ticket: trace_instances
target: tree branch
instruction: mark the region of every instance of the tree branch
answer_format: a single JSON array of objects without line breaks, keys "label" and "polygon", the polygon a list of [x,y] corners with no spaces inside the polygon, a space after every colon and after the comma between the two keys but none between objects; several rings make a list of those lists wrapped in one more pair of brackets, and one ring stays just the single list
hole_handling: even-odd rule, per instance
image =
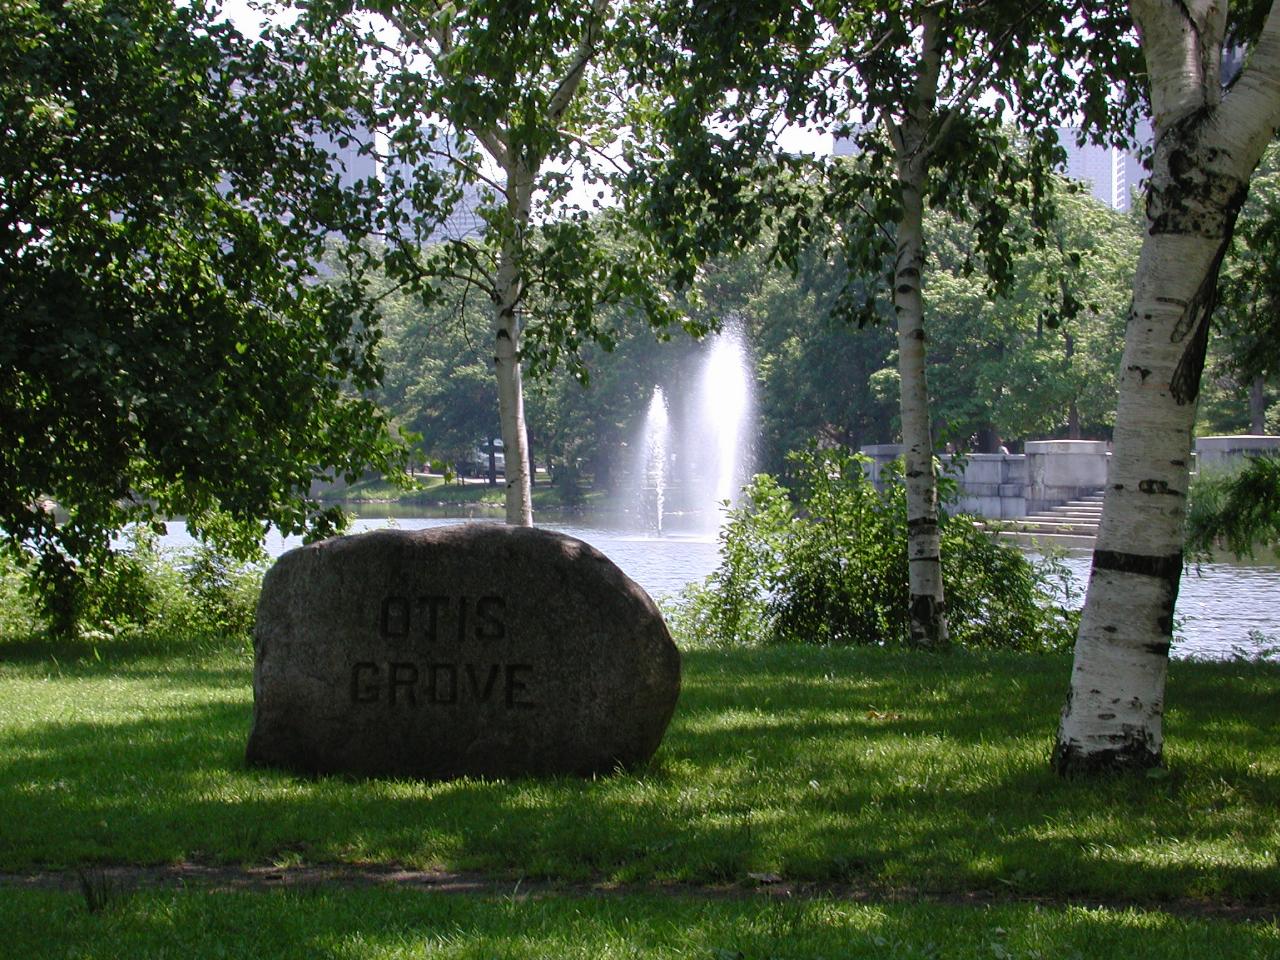
[{"label": "tree branch", "polygon": [[1157,130],[1163,129],[1181,117],[1205,106],[1217,103],[1221,94],[1216,66],[1210,76],[1205,73],[1218,62],[1225,27],[1226,5],[1208,0],[1130,0],[1130,11],[1141,37],[1148,72],[1154,125]]},{"label": "tree branch", "polygon": [[[395,27],[402,37],[410,42],[428,58],[441,78],[447,80],[455,79],[447,61],[447,54],[453,49],[453,35],[447,26],[441,23],[426,27],[425,33],[407,20],[395,7],[388,5],[381,13]],[[469,128],[468,132],[482,144],[496,163],[505,168],[508,162],[508,147],[505,139],[499,130],[488,128]],[[444,8],[439,6],[437,13]]]},{"label": "tree branch", "polygon": [[593,0],[588,17],[586,29],[579,43],[569,69],[558,85],[549,102],[547,112],[547,119],[551,125],[556,126],[567,109],[580,85],[588,64],[596,52],[596,45],[600,37],[604,16],[609,4],[607,0]]}]

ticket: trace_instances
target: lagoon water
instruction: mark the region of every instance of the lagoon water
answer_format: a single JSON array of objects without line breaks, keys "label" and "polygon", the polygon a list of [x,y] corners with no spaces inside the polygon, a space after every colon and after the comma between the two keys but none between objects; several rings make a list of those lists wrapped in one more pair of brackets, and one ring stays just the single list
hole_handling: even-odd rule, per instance
[{"label": "lagoon water", "polygon": [[[1280,568],[1273,564],[1215,562],[1189,567],[1183,574],[1175,618],[1173,657],[1223,659],[1238,656],[1263,656],[1280,659]],[[656,598],[675,596],[687,583],[704,578],[717,566],[716,538],[682,530],[676,517],[663,536],[655,536],[596,523],[550,522],[543,525],[588,542],[609,556],[620,568]],[[497,520],[412,516],[390,517],[386,506],[362,505],[362,516],[353,521],[351,533],[393,525],[407,530],[469,522],[493,522]],[[1083,602],[1091,558],[1088,552],[1076,552],[1062,559],[1072,578],[1070,602],[1077,607]],[[171,521],[162,542],[166,547],[181,548],[194,545],[182,521]],[[285,539],[273,532],[265,546],[272,557],[302,542],[297,538]]]}]

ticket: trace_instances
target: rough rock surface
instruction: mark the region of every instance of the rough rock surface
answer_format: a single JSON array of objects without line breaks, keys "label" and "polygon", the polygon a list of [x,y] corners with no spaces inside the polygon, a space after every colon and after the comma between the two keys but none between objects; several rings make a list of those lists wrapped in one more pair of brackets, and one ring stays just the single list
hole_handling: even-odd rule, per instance
[{"label": "rough rock surface", "polygon": [[305,772],[425,778],[484,777],[598,773],[643,764],[657,748],[679,697],[680,657],[651,598],[600,552],[579,540],[544,530],[471,523],[416,531],[384,530],[309,545],[283,554],[265,577],[255,628],[254,715],[247,760]]}]

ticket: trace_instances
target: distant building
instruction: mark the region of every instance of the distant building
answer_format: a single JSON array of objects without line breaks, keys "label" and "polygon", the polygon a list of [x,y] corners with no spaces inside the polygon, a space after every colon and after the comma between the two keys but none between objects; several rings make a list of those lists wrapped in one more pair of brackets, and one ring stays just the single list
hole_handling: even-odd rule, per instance
[{"label": "distant building", "polygon": [[[454,205],[450,215],[432,231],[427,239],[427,243],[436,243],[446,240],[460,240],[479,235],[483,232],[485,224],[477,212],[484,199],[481,187],[474,184],[461,184],[462,195]],[[407,184],[411,184],[415,174],[413,164],[394,162],[379,172],[385,183],[392,171],[400,170]],[[434,155],[429,162],[433,168],[450,175],[451,162],[447,156]],[[408,198],[401,201],[401,209],[407,214],[413,214]],[[442,141],[439,145],[443,154],[447,143]]]},{"label": "distant building", "polygon": [[377,164],[372,152],[361,153],[361,147],[373,137],[367,128],[353,130],[347,147],[342,147],[331,135],[324,133],[313,134],[310,139],[315,146],[330,156],[330,170],[337,174],[342,187],[349,190],[357,184],[377,176]]},{"label": "distant building", "polygon": [[1137,138],[1141,148],[1129,149],[1077,143],[1079,127],[1056,127],[1059,142],[1068,155],[1063,173],[1070,179],[1081,181],[1088,185],[1095,198],[1115,210],[1126,211],[1130,209],[1134,192],[1139,189],[1146,176],[1139,150],[1150,145],[1152,135],[1149,121],[1143,121],[1138,125]]}]

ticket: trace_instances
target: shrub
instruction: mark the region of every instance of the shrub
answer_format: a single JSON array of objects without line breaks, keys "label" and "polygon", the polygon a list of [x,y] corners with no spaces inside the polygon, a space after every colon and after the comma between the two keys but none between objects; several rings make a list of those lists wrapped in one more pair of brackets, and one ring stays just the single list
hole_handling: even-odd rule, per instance
[{"label": "shrub", "polygon": [[1224,547],[1238,557],[1253,556],[1256,548],[1280,546],[1280,458],[1272,456],[1246,456],[1243,462],[1224,467],[1202,469],[1191,483],[1188,500],[1185,549],[1189,557],[1207,560],[1215,547]]},{"label": "shrub", "polygon": [[38,581],[34,569],[7,554],[0,565],[0,641],[56,640],[94,649],[113,646],[161,650],[249,643],[263,570],[261,563],[235,561],[208,545],[181,552],[165,552],[158,547],[154,533],[139,527],[131,533],[126,547],[109,555],[93,572],[77,571],[78,579],[63,592],[50,594],[47,582]]},{"label": "shrub", "polygon": [[[795,490],[791,493],[773,477],[759,474],[745,489],[741,507],[731,510],[720,535],[720,565],[703,583],[691,586],[669,610],[675,631],[691,642],[717,644],[802,642],[824,644],[900,645],[908,642],[908,577],[906,500],[900,469],[886,470],[884,489],[878,492],[865,475],[866,458],[843,449],[810,450],[790,455],[797,468]],[[1036,563],[975,525],[973,517],[943,514],[941,524],[944,586],[952,641],[960,646],[1032,650],[1062,649],[1073,642],[1077,615],[1061,605],[1067,571],[1052,559]]]},{"label": "shrub", "polygon": [[44,625],[35,599],[27,589],[23,573],[14,558],[8,553],[0,552],[0,640],[30,640],[43,633]]}]

